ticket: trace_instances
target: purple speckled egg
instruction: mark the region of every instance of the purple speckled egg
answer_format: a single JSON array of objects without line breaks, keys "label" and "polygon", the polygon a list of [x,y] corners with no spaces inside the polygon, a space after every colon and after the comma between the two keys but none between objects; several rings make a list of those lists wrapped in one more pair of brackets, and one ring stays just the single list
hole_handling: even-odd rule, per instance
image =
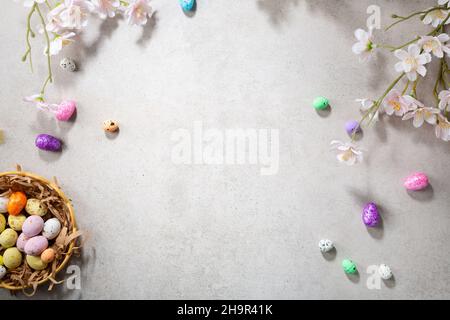
[{"label": "purple speckled egg", "polygon": [[346,122],[345,127],[346,132],[350,135],[352,135],[352,134],[360,131],[360,127],[358,121],[352,120]]},{"label": "purple speckled egg", "polygon": [[373,203],[367,203],[364,208],[363,210],[362,217],[364,224],[369,227],[373,227],[377,226],[380,220],[380,217],[377,206]]},{"label": "purple speckled egg", "polygon": [[25,250],[24,250],[27,255],[38,256],[48,247],[48,239],[43,236],[36,236],[31,238],[27,241],[27,242],[25,246]]},{"label": "purple speckled egg", "polygon": [[429,180],[426,174],[418,172],[412,174],[405,179],[404,185],[407,190],[416,191],[422,190],[426,188],[429,184]]},{"label": "purple speckled egg", "polygon": [[75,101],[69,100],[60,103],[57,110],[56,109],[55,115],[56,119],[60,121],[67,121],[71,118],[74,113],[76,109],[76,105]]},{"label": "purple speckled egg", "polygon": [[16,244],[16,246],[19,251],[24,252],[26,244],[30,238],[28,237],[23,233],[21,233],[18,238]]},{"label": "purple speckled egg", "polygon": [[33,237],[40,233],[43,229],[44,225],[44,221],[41,217],[36,215],[32,215],[27,218],[24,222],[22,226],[22,230],[23,234],[29,238]]},{"label": "purple speckled egg", "polygon": [[35,144],[39,149],[50,151],[59,151],[61,148],[61,141],[58,139],[50,135],[46,134],[40,134],[36,137]]}]

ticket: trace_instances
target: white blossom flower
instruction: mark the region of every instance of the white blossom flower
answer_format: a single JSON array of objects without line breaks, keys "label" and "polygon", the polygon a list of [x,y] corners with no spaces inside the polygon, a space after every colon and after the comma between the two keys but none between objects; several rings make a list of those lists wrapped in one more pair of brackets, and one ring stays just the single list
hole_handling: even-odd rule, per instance
[{"label": "white blossom flower", "polygon": [[428,53],[422,53],[421,55],[421,50],[419,46],[415,44],[413,44],[408,47],[408,51],[400,49],[395,51],[395,56],[402,61],[398,62],[395,66],[395,70],[398,72],[405,72],[409,80],[413,81],[417,80],[417,73],[423,77],[426,75],[427,71],[424,65],[431,61],[431,55]]},{"label": "white blossom flower", "polygon": [[[356,99],[356,102],[360,104],[360,110],[362,113],[366,113],[367,112],[374,106],[375,103],[376,102],[370,99],[365,98],[363,99]],[[379,116],[382,112],[383,114],[383,107],[380,105],[377,109],[369,114],[369,117],[372,118],[373,121],[377,121],[379,120]]]},{"label": "white blossom flower", "polygon": [[31,7],[35,4],[33,3],[41,4],[45,2],[45,0],[24,0],[24,6],[27,7]]},{"label": "white blossom flower", "polygon": [[410,111],[403,116],[402,120],[408,120],[413,118],[413,123],[414,127],[418,128],[422,126],[425,120],[428,123],[433,125],[436,124],[437,114],[440,114],[440,109],[427,107],[421,102],[414,98],[410,96],[403,96],[403,99],[407,102]]},{"label": "white blossom flower", "polygon": [[141,26],[146,24],[148,19],[146,18],[151,17],[153,11],[150,5],[150,0],[132,0],[128,6],[125,11],[125,15],[127,19],[128,24],[133,25],[141,25]]},{"label": "white blossom flower", "polygon": [[[56,33],[60,33],[64,31],[63,23],[60,16],[61,12],[66,8],[64,4],[65,3],[60,3],[54,8],[48,12],[47,17],[46,30],[50,32]],[[39,32],[43,32],[43,29],[42,31]]]},{"label": "white blossom flower", "polygon": [[[65,33],[60,35],[56,35],[54,39],[50,42],[50,55],[56,55],[62,50],[63,46],[65,46],[75,41],[72,39],[76,34],[73,32],[67,32]],[[47,50],[44,50],[44,54],[47,54]]]},{"label": "white blossom flower", "polygon": [[445,110],[450,103],[450,90],[444,90],[440,92],[438,97],[439,97],[440,102],[439,103],[439,109],[444,110]]},{"label": "white blossom flower", "polygon": [[441,114],[440,113],[437,117],[437,122],[435,127],[435,131],[436,137],[441,139],[445,141],[449,141],[450,139],[450,122]]},{"label": "white blossom flower", "polygon": [[373,39],[372,32],[373,28],[369,28],[368,32],[362,29],[357,29],[354,33],[355,37],[359,41],[353,45],[352,48],[353,53],[354,53],[360,57],[360,61],[367,61],[369,58],[375,47],[375,46],[372,40]]},{"label": "white blossom flower", "polygon": [[395,114],[397,116],[402,116],[409,110],[407,100],[406,102],[404,98],[399,91],[394,89],[388,93],[383,101],[384,109],[385,112],[389,115]]},{"label": "white blossom flower", "polygon": [[363,161],[363,151],[355,144],[351,142],[345,142],[345,143],[337,140],[333,140],[331,143],[332,149],[334,149],[338,150],[337,158],[340,162],[344,162],[348,165],[353,165],[355,164]]},{"label": "white blossom flower", "polygon": [[46,103],[45,102],[42,93],[37,93],[39,94],[35,94],[28,96],[27,96],[22,99],[26,102],[29,102],[34,104],[37,107],[43,109],[41,108],[45,108],[49,105]]},{"label": "white blossom flower", "polygon": [[116,11],[120,6],[120,1],[118,0],[91,0],[92,3],[94,7],[94,12],[98,14],[101,19],[105,19],[109,16],[111,18],[115,16],[116,12]]},{"label": "white blossom flower", "polygon": [[61,27],[69,29],[77,29],[77,30],[81,29],[87,25],[88,21],[89,14],[94,8],[93,4],[89,1],[85,0],[64,0],[65,9],[60,12],[59,17],[61,20]]},{"label": "white blossom flower", "polygon": [[[423,23],[427,25],[431,24],[434,28],[437,28],[446,18],[448,14],[448,10],[438,9],[436,9],[426,14],[424,18],[423,19]],[[445,24],[449,24],[450,23],[450,19],[448,20],[447,20]]]},{"label": "white blossom flower", "polygon": [[443,5],[447,4],[447,7],[450,7],[450,3],[449,0],[438,0],[438,4],[442,6]]},{"label": "white blossom flower", "polygon": [[430,53],[432,52],[435,56],[439,58],[443,58],[444,54],[444,50],[447,54],[450,54],[450,48],[444,45],[445,43],[446,42],[450,40],[449,34],[443,33],[436,37],[432,36],[423,36],[418,42],[418,43],[425,52]]}]

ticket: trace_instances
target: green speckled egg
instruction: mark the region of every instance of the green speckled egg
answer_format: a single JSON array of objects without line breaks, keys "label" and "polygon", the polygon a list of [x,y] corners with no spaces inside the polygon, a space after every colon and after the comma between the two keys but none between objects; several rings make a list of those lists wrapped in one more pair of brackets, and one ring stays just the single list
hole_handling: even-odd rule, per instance
[{"label": "green speckled egg", "polygon": [[3,255],[3,260],[5,267],[6,267],[11,270],[16,268],[21,265],[22,261],[22,255],[18,249],[14,247],[6,249]]},{"label": "green speckled egg", "polygon": [[32,198],[33,199],[28,199],[25,209],[28,214],[33,215],[43,216],[47,213],[47,209],[46,205],[41,202],[40,200]]},{"label": "green speckled egg", "polygon": [[322,110],[326,109],[329,105],[329,100],[327,98],[323,97],[317,97],[314,101],[313,103],[313,107],[317,110]]},{"label": "green speckled egg", "polygon": [[345,273],[350,274],[354,274],[357,272],[357,268],[356,264],[352,261],[348,259],[344,259],[342,262],[342,266],[344,270]]},{"label": "green speckled egg", "polygon": [[0,232],[3,232],[5,230],[6,226],[6,219],[4,215],[2,214],[0,214]]},{"label": "green speckled egg", "polygon": [[29,266],[33,269],[38,271],[41,270],[45,269],[47,267],[47,263],[43,262],[39,256],[35,256],[27,255],[26,257],[26,261]]},{"label": "green speckled egg", "polygon": [[24,214],[20,214],[16,216],[9,215],[8,220],[8,224],[10,227],[11,228],[16,231],[20,231],[22,230],[22,226],[25,220],[26,220],[26,216]]},{"label": "green speckled egg", "polygon": [[16,243],[18,236],[17,232],[14,230],[10,228],[6,228],[0,235],[0,245],[4,248],[8,248],[13,247]]}]

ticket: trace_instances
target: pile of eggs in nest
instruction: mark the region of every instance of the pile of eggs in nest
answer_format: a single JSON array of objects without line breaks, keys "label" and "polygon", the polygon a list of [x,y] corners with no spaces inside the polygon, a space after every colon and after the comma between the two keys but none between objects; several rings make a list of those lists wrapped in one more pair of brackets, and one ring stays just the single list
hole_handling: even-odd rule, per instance
[{"label": "pile of eggs in nest", "polygon": [[49,241],[53,240],[59,235],[61,228],[61,222],[56,218],[50,218],[45,221],[44,220],[48,210],[44,203],[37,199],[32,198],[28,199],[24,192],[14,192],[8,197],[0,197],[0,279],[4,278],[8,271],[13,270],[22,265],[23,259],[23,254],[25,254],[25,260],[29,267],[35,270],[42,270],[46,268],[49,263],[53,262],[56,254],[55,250],[49,246]]}]

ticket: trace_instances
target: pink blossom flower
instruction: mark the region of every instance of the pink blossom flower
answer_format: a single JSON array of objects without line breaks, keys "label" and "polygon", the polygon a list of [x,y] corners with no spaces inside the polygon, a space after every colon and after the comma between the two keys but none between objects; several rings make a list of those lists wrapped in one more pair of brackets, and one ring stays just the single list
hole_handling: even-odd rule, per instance
[{"label": "pink blossom flower", "polygon": [[116,12],[116,11],[120,6],[120,1],[118,0],[91,0],[92,3],[94,7],[94,12],[98,14],[101,19],[105,19],[109,16],[111,18],[115,16]]},{"label": "pink blossom flower", "polygon": [[133,25],[144,25],[147,23],[148,17],[151,17],[153,11],[150,5],[150,0],[134,0],[130,2],[129,7],[126,7],[125,14],[128,24]]},{"label": "pink blossom flower", "polygon": [[395,114],[397,116],[402,116],[409,110],[408,105],[408,104],[405,100],[401,95],[399,91],[395,89],[388,93],[383,102],[384,107],[384,111],[389,115]]},{"label": "pink blossom flower", "polygon": [[450,123],[447,118],[440,114],[437,117],[437,122],[435,127],[435,131],[436,137],[441,139],[445,141],[449,141],[450,139]]},{"label": "pink blossom flower", "polygon": [[410,111],[403,116],[402,120],[408,120],[413,118],[413,125],[417,128],[422,126],[425,120],[428,123],[433,125],[436,124],[437,116],[440,112],[439,109],[435,108],[426,107],[423,103],[414,98],[410,96],[403,96],[403,99],[408,103],[408,107]]},{"label": "pink blossom flower", "polygon": [[60,12],[59,17],[61,20],[61,27],[69,29],[77,29],[77,30],[81,29],[87,25],[88,21],[89,14],[94,8],[93,4],[89,1],[85,0],[65,0],[64,3],[65,8]]}]

